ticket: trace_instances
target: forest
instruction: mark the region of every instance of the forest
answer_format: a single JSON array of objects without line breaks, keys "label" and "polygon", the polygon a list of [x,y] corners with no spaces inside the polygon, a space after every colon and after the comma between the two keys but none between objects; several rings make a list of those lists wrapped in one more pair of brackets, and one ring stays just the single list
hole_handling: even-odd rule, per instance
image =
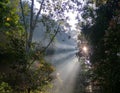
[{"label": "forest", "polygon": [[0,93],[120,93],[120,31],[120,0],[0,0]]}]

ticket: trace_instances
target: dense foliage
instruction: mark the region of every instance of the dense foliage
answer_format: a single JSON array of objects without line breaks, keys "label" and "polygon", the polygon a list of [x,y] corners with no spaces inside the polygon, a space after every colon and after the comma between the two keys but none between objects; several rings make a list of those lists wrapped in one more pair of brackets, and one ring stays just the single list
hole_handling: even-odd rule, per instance
[{"label": "dense foliage", "polygon": [[[99,91],[101,93],[118,93],[120,92],[119,88],[120,84],[120,75],[119,71],[120,67],[120,37],[119,39],[120,31],[120,2],[117,0],[109,0],[102,3],[97,4],[97,6],[96,7],[90,6],[94,4],[88,3],[87,4],[84,9],[84,13],[82,14],[85,21],[85,22],[82,23],[82,31],[89,43],[90,51],[90,61],[92,65],[93,77],[92,75],[93,90]],[[99,88],[96,87],[99,86]],[[96,5],[95,3],[94,5]]]},{"label": "dense foliage", "polygon": [[[43,91],[44,86],[49,84],[49,83],[52,79],[53,78],[49,75],[54,71],[54,69],[51,64],[47,63],[44,59],[44,57],[43,53],[38,53],[39,51],[39,49],[36,53],[35,48],[35,44],[32,42],[30,46],[32,47],[28,57],[28,54],[26,52],[26,43],[25,30],[21,22],[20,15],[19,16],[20,10],[18,9],[19,1],[20,0],[14,0],[14,2],[13,2],[10,0],[3,0],[1,1],[0,2],[0,14],[1,12],[0,19],[1,19],[0,22],[0,92],[3,93],[18,93],[25,92],[29,93],[32,91],[37,91],[35,90],[42,91]],[[35,63],[31,62],[34,58],[34,62]]]}]

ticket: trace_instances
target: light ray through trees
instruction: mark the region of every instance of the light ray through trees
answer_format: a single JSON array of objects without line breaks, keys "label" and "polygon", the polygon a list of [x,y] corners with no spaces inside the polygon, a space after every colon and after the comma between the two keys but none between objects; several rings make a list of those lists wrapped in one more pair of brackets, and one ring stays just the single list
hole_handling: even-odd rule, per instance
[{"label": "light ray through trees", "polygon": [[[80,63],[79,63],[77,58],[75,54],[77,54],[75,53],[79,51],[75,49],[75,47],[69,45],[65,46],[64,45],[63,43],[64,48],[63,46],[62,49],[57,50],[54,55],[49,55],[45,58],[49,60],[50,57],[52,57],[51,59],[53,60],[51,60],[53,63],[54,66],[55,64],[56,70],[52,75],[56,78],[52,81],[53,87],[50,89],[48,89],[49,92],[54,93],[73,93],[75,84],[76,82],[76,78],[79,71],[78,71],[80,67]],[[68,46],[68,50],[67,48]]]}]

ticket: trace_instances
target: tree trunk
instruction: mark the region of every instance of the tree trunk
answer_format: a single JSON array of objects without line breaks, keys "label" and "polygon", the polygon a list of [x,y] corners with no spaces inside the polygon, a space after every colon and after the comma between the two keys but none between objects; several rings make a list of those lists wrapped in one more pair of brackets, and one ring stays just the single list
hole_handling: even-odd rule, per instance
[{"label": "tree trunk", "polygon": [[28,89],[28,93],[30,93],[31,89],[29,87]]}]

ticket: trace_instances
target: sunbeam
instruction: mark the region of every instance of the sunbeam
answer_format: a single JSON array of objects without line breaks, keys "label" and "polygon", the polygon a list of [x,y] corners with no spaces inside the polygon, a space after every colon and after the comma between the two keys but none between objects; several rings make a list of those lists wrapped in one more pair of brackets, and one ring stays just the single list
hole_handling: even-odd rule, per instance
[{"label": "sunbeam", "polygon": [[73,56],[75,55],[78,50],[74,50],[76,49],[72,50],[62,49],[64,50],[61,50],[57,51],[59,50],[55,51],[54,55],[49,54],[49,55],[46,56],[46,60],[50,61],[51,58],[51,62],[54,64],[60,64],[64,62],[66,62],[66,60],[68,60]]},{"label": "sunbeam", "polygon": [[56,47],[58,48],[67,49],[72,49],[73,48],[74,50],[75,46],[74,43],[76,43],[72,41],[72,44],[66,43],[67,42],[60,43],[56,43]]},{"label": "sunbeam", "polygon": [[[56,55],[57,53],[57,56],[61,54],[65,54],[71,52],[75,52],[79,51],[74,48],[66,49],[59,48],[61,49],[56,49],[55,52]],[[46,55],[47,54],[46,56],[50,56],[52,54],[48,53],[51,52],[52,49],[49,50],[48,48]],[[53,51],[54,53],[54,50]],[[58,50],[59,50],[59,51],[58,52]]]},{"label": "sunbeam", "polygon": [[54,55],[49,55],[45,58],[48,59],[50,58],[48,57],[53,57],[51,58],[52,64],[56,67],[56,71],[53,74],[54,77],[57,77],[52,81],[53,87],[53,88],[48,90],[50,91],[48,92],[53,93],[73,93],[75,84],[76,82],[76,78],[79,71],[78,71],[80,67],[80,63],[76,61],[78,61],[78,60],[75,54],[79,51],[77,50],[72,46],[72,47],[68,45],[67,46],[69,46],[68,50],[66,46],[64,48],[62,46],[62,48],[55,51]]},{"label": "sunbeam", "polygon": [[73,87],[75,83],[76,80],[75,79],[78,72],[80,66],[79,62],[76,62],[76,59],[73,55],[72,59],[70,56],[70,60],[67,61],[69,62],[65,62],[62,64],[57,66],[56,68],[56,72],[53,74],[56,75],[57,78],[54,80],[53,81],[53,85],[57,86],[56,87],[56,89],[52,88],[55,89],[51,92],[54,93],[73,93],[74,87]]},{"label": "sunbeam", "polygon": [[71,62],[75,52],[71,52],[73,53],[70,53],[66,55],[62,54],[64,55],[60,54],[63,56],[56,56],[53,60],[53,62],[57,65],[55,66],[62,64]]}]

